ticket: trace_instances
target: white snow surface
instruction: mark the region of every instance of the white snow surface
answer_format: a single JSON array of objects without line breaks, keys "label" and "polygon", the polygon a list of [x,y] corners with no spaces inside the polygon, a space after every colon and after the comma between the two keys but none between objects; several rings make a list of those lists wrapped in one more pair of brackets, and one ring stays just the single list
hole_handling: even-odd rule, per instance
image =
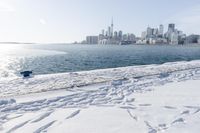
[{"label": "white snow surface", "polygon": [[5,133],[42,133],[40,132],[58,133],[131,133],[135,132],[140,133],[157,133],[161,132],[172,133],[199,133],[200,129],[200,79],[200,61],[166,63],[161,65],[150,65],[99,70],[47,75],[40,75],[25,79],[18,77],[8,79],[4,78],[0,79],[0,132]]}]

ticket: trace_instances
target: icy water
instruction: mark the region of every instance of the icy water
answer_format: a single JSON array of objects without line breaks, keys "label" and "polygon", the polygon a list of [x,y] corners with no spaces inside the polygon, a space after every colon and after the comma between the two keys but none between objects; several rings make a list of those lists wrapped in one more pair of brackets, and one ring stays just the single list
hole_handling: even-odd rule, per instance
[{"label": "icy water", "polygon": [[35,74],[48,74],[66,72],[81,71],[99,69],[120,67],[129,66],[139,65],[154,64],[161,64],[167,62],[196,60],[200,59],[200,46],[195,45],[188,46],[184,46],[150,45],[129,45],[125,46],[107,45],[83,45],[61,44],[25,44],[21,45],[17,44],[0,44],[0,77],[5,77],[18,76],[20,71],[27,70],[33,70]]}]

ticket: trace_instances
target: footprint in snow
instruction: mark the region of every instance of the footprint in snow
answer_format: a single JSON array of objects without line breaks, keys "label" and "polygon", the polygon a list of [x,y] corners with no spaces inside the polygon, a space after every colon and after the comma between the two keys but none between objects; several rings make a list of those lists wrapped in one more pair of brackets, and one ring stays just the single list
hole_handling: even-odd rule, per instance
[{"label": "footprint in snow", "polygon": [[193,114],[199,113],[200,111],[200,109],[197,109]]},{"label": "footprint in snow", "polygon": [[178,109],[176,107],[168,106],[164,106],[164,108],[169,109]]},{"label": "footprint in snow", "polygon": [[30,121],[30,120],[23,122],[15,126],[5,133],[11,133],[16,130],[22,127]]},{"label": "footprint in snow", "polygon": [[133,116],[129,109],[127,109],[127,111],[131,118],[132,118],[136,121],[138,121],[138,117],[137,116]]},{"label": "footprint in snow", "polygon": [[139,104],[139,106],[152,106],[152,104]]},{"label": "footprint in snow", "polygon": [[119,108],[126,109],[133,109],[131,110],[138,109],[136,107],[128,106],[122,106]]},{"label": "footprint in snow", "polygon": [[171,123],[172,125],[178,123],[184,123],[186,121],[182,118],[179,118],[175,120]]},{"label": "footprint in snow", "polygon": [[50,126],[56,122],[56,121],[57,120],[53,121],[39,128],[35,131],[32,133],[37,133],[46,132],[46,129],[50,127]]},{"label": "footprint in snow", "polygon": [[8,115],[7,120],[11,120],[24,116],[21,114],[19,114],[15,116],[9,116]]},{"label": "footprint in snow", "polygon": [[135,98],[131,98],[133,99],[126,99],[127,104],[128,103],[131,103],[135,101]]},{"label": "footprint in snow", "polygon": [[149,129],[148,133],[157,133],[157,130],[152,127],[149,123],[148,121],[144,121],[144,122]]},{"label": "footprint in snow", "polygon": [[74,117],[80,113],[80,110],[78,110],[72,113],[72,114],[67,117],[66,118],[66,119],[70,119],[70,118]]},{"label": "footprint in snow", "polygon": [[32,123],[38,122],[44,119],[50,115],[52,115],[50,114],[54,111],[50,111],[52,112],[48,112],[43,114],[31,122]]},{"label": "footprint in snow", "polygon": [[186,110],[182,112],[181,115],[188,114],[191,112],[188,110]]},{"label": "footprint in snow", "polygon": [[198,106],[184,106],[184,107],[192,109],[200,109],[200,107]]},{"label": "footprint in snow", "polygon": [[159,124],[158,127],[158,131],[161,131],[162,132],[168,129],[169,127],[165,124]]}]

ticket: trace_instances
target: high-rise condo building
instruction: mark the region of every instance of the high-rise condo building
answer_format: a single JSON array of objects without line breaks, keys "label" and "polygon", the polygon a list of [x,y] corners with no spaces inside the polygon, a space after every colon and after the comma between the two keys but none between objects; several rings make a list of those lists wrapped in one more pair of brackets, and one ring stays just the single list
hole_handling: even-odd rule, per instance
[{"label": "high-rise condo building", "polygon": [[144,30],[141,35],[141,39],[144,40],[146,38],[147,34],[146,30],[145,32]]},{"label": "high-rise condo building", "polygon": [[114,38],[117,39],[118,38],[118,34],[116,30],[114,33]]},{"label": "high-rise condo building", "polygon": [[111,28],[111,37],[113,37],[114,28],[113,19],[112,17]]},{"label": "high-rise condo building", "polygon": [[164,26],[161,24],[159,27],[159,35],[163,36],[164,32]]},{"label": "high-rise condo building", "polygon": [[109,25],[108,30],[108,36],[111,37],[111,27]]},{"label": "high-rise condo building", "polygon": [[171,33],[175,31],[175,24],[169,24],[168,27],[168,32]]},{"label": "high-rise condo building", "polygon": [[120,40],[122,40],[123,32],[121,31],[119,31],[118,36]]},{"label": "high-rise condo building", "polygon": [[147,38],[150,38],[153,34],[153,29],[149,27],[147,29]]}]

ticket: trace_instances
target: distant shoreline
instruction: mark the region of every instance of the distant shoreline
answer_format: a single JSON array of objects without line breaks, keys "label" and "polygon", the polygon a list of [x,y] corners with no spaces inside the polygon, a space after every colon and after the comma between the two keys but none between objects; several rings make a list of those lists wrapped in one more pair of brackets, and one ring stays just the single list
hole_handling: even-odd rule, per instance
[{"label": "distant shoreline", "polygon": [[0,42],[0,44],[36,44],[38,43],[26,42]]},{"label": "distant shoreline", "polygon": [[98,45],[104,45],[102,46],[106,45],[104,46],[109,45],[123,46],[136,45],[146,45],[155,46],[153,45],[158,46],[200,46],[200,44],[198,43],[181,44],[175,44],[177,45],[169,44],[136,44],[138,43],[132,44],[123,45],[115,44],[87,44],[75,43],[77,44],[73,43],[42,43],[28,42],[0,42],[0,46],[2,44],[39,44],[44,45],[53,44],[57,45],[55,44],[61,44],[65,45],[63,44],[70,45],[92,45],[90,46],[95,45],[95,46]]}]

